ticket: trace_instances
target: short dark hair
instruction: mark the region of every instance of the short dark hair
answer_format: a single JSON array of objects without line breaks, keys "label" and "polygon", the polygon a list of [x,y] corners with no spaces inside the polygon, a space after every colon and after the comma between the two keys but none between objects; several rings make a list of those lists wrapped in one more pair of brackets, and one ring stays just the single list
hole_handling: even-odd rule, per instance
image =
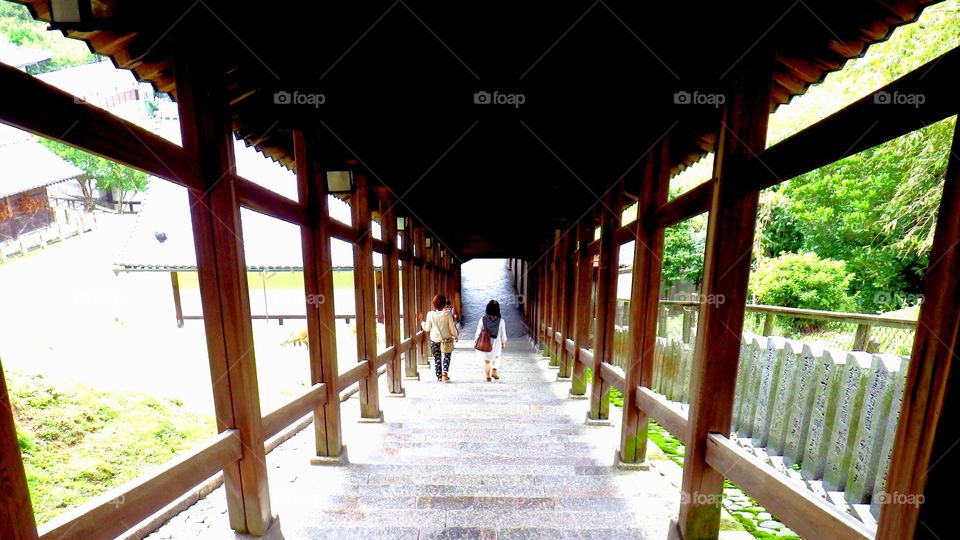
[{"label": "short dark hair", "polygon": [[432,299],[432,304],[435,310],[441,310],[446,304],[446,299],[443,295],[439,294]]},{"label": "short dark hair", "polygon": [[500,304],[496,300],[490,300],[487,305],[485,312],[487,316],[494,316],[501,317]]}]

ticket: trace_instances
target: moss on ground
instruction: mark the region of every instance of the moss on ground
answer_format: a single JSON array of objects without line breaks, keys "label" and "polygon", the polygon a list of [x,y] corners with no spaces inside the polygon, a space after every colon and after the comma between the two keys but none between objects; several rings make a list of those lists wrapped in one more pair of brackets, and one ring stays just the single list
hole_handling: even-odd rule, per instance
[{"label": "moss on ground", "polygon": [[40,524],[57,515],[172,459],[194,445],[215,435],[216,431],[214,419],[187,411],[180,402],[133,393],[103,392],[85,386],[54,384],[39,375],[25,375],[8,371],[6,378],[16,420],[18,440],[23,458],[35,514]]}]

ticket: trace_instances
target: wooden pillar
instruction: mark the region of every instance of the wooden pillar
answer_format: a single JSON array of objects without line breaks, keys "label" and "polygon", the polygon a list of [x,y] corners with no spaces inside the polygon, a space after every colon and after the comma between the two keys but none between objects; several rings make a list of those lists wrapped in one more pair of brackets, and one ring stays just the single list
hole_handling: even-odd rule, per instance
[{"label": "wooden pillar", "polygon": [[570,395],[575,396],[584,396],[586,391],[585,367],[584,360],[580,352],[580,348],[585,348],[593,315],[590,312],[590,302],[592,291],[592,257],[589,251],[589,245],[593,238],[594,230],[594,223],[591,215],[582,219],[577,225],[578,250],[577,255],[578,260],[576,274],[574,300],[574,322],[573,327],[575,348]]},{"label": "wooden pillar", "polygon": [[2,363],[0,361],[0,486],[0,538],[14,540],[34,540],[38,538],[37,528],[17,437],[12,405],[8,393]]},{"label": "wooden pillar", "polygon": [[401,356],[399,350],[401,339],[401,333],[399,313],[400,300],[399,295],[399,275],[398,271],[399,261],[396,242],[397,232],[397,222],[389,192],[382,190],[378,192],[382,231],[388,247],[387,252],[383,254],[383,268],[384,322],[387,347],[395,347],[393,358],[387,365],[388,390],[393,396],[404,396],[404,391],[402,381],[404,371],[401,365]]},{"label": "wooden pillar", "polygon": [[667,147],[665,143],[646,158],[637,187],[638,199],[637,218],[633,225],[635,242],[629,322],[628,355],[629,360],[625,374],[626,381],[621,429],[620,460],[626,464],[645,461],[649,419],[647,414],[636,406],[636,388],[640,386],[651,387],[656,340],[664,240],[664,229],[655,227],[652,219],[657,208],[666,202],[669,186],[670,165]]},{"label": "wooden pillar", "polygon": [[369,372],[359,383],[359,392],[362,421],[382,421],[383,415],[379,405],[379,392],[378,371],[376,367],[377,351],[377,339],[375,315],[375,286],[373,265],[370,202],[370,187],[366,174],[356,174],[356,188],[351,197],[351,208],[353,215],[353,223],[359,233],[359,239],[354,245],[354,271],[355,301],[357,321],[358,361],[368,360]]},{"label": "wooden pillar", "polygon": [[568,276],[569,272],[571,236],[575,234],[573,229],[563,229],[556,248],[557,254],[557,302],[556,321],[557,331],[561,333],[561,342],[556,345],[556,357],[559,370],[558,377],[569,377],[569,356],[564,342],[569,336],[569,319],[570,289]]},{"label": "wooden pillar", "polygon": [[556,334],[559,330],[559,321],[560,303],[559,292],[560,288],[559,273],[559,260],[558,251],[559,243],[563,235],[563,230],[555,229],[553,237],[553,241],[551,245],[549,259],[550,307],[548,315],[548,322],[550,329],[547,342],[549,346],[550,367],[559,367],[559,353],[556,342]]},{"label": "wooden pillar", "polygon": [[617,185],[609,190],[600,209],[600,222],[601,230],[597,295],[597,322],[594,349],[594,358],[589,419],[593,420],[606,421],[609,416],[609,402],[610,384],[600,376],[600,363],[612,363],[614,347],[614,333],[613,328],[616,316],[616,289],[618,277],[619,246],[614,243],[614,231],[619,227],[623,206],[623,187],[621,179]]},{"label": "wooden pillar", "polygon": [[[415,265],[413,255],[413,240],[411,219],[407,218],[405,227],[401,234],[403,246],[406,253],[404,264],[402,279],[403,284],[402,289],[403,295],[404,317],[403,322],[406,338],[413,338],[418,331],[415,272]],[[404,376],[409,379],[419,379],[417,364],[419,356],[419,348],[415,342],[404,355],[405,364]]]},{"label": "wooden pillar", "polygon": [[960,235],[960,123],[955,129],[928,267],[923,282],[924,302],[921,306],[911,359],[909,363],[902,403],[885,490],[889,502],[882,505],[876,538],[947,538],[953,536],[956,526],[956,506],[951,497],[960,469],[954,452],[960,429],[960,374],[956,368],[956,352],[960,349],[960,252],[957,248]]},{"label": "wooden pillar", "polygon": [[174,271],[170,273],[176,321],[179,328],[184,327],[184,322],[178,274],[178,272]]},{"label": "wooden pillar", "polygon": [[327,190],[325,172],[320,165],[318,143],[315,134],[296,130],[293,134],[299,197],[300,201],[307,205],[310,218],[310,227],[301,227],[304,270],[304,284],[307,306],[308,351],[310,364],[311,384],[324,383],[326,391],[326,403],[314,410],[313,419],[316,457],[341,458],[345,456],[345,449],[342,443],[338,373],[334,289]]},{"label": "wooden pillar", "polygon": [[218,431],[238,429],[244,453],[240,461],[224,467],[224,479],[229,520],[233,530],[259,536],[266,535],[273,522],[267,477],[255,356],[233,151],[233,136],[230,128],[223,68],[218,65],[216,52],[208,46],[196,48],[193,42],[201,28],[208,29],[194,14],[176,28],[174,65],[183,147],[198,163],[206,182],[206,191],[189,191],[191,215]]},{"label": "wooden pillar", "polygon": [[723,112],[716,149],[714,172],[715,181],[708,222],[701,297],[724,299],[701,307],[691,378],[689,420],[689,443],[686,447],[679,522],[680,531],[684,539],[717,538],[719,530],[723,474],[707,465],[705,455],[707,434],[714,432],[729,436],[742,330],[759,192],[745,193],[737,187],[747,179],[737,176],[738,166],[764,150],[769,113],[772,78],[772,54],[759,54],[745,58],[735,73]]},{"label": "wooden pillar", "polygon": [[[425,245],[426,231],[421,227],[416,227],[414,234],[414,239],[416,247],[417,259],[417,283],[416,283],[418,307],[418,313],[426,314],[431,309],[428,288],[428,280],[427,253]],[[419,360],[419,365],[429,366],[431,361],[431,355],[429,345],[429,338],[425,334],[419,345],[420,349]],[[418,327],[418,330],[423,327]]]},{"label": "wooden pillar", "polygon": [[463,320],[462,297],[462,266],[459,262],[455,262],[453,266],[453,275],[452,275],[454,295],[454,306],[462,321]]}]

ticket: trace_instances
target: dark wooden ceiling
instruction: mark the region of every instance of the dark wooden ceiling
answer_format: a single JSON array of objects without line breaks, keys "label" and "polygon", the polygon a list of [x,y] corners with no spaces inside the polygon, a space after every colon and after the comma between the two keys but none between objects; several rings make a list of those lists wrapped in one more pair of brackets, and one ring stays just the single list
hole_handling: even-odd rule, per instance
[{"label": "dark wooden ceiling", "polygon": [[[216,49],[227,77],[236,134],[268,156],[292,166],[292,128],[316,129],[321,135],[331,167],[353,158],[400,198],[401,208],[417,217],[460,258],[530,255],[556,225],[575,222],[589,210],[610,184],[631,170],[652,146],[669,133],[674,170],[679,170],[712,149],[718,117],[717,106],[675,104],[676,92],[720,93],[744,56],[770,50],[777,52],[772,110],[863,51],[869,44],[886,38],[895,26],[914,20],[927,1],[884,0],[650,3],[607,1],[565,2],[447,2],[394,1],[259,3],[254,7],[235,2],[112,2],[125,17],[114,29],[67,33],[162,90],[177,95],[171,61],[171,37],[187,17],[202,16],[206,21],[193,46]],[[278,91],[321,92],[327,100],[320,107],[275,105],[273,97]],[[526,102],[520,106],[474,104],[474,92],[523,93]],[[25,1],[38,18],[48,18],[47,0]]]}]

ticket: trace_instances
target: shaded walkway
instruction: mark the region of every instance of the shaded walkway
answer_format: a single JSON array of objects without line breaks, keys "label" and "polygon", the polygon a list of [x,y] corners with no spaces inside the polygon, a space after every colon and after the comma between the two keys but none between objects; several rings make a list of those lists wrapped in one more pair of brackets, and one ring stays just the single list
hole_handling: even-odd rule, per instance
[{"label": "shaded walkway", "polygon": [[[452,384],[437,383],[427,376],[423,381],[406,381],[407,398],[382,400],[386,424],[358,424],[358,404],[354,398],[343,404],[344,439],[348,447],[350,465],[336,467],[309,465],[313,452],[312,430],[305,430],[268,455],[272,502],[286,539],[339,538],[424,539],[428,538],[551,539],[666,538],[669,519],[677,515],[677,490],[658,472],[620,471],[611,467],[620,432],[618,428],[584,426],[585,401],[566,399],[570,383],[555,382],[556,374],[523,337],[516,336],[502,364],[502,382],[484,383],[480,362],[474,357],[467,339],[459,343],[451,370]],[[231,538],[222,488],[173,519],[149,538]],[[466,293],[464,297],[481,298],[492,292]]]}]

